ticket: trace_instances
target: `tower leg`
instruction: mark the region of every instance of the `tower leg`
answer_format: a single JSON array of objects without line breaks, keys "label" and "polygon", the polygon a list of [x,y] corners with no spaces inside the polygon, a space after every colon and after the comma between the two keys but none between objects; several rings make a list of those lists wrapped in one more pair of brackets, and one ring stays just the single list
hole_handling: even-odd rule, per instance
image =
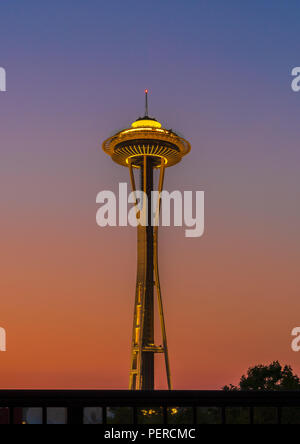
[{"label": "tower leg", "polygon": [[163,189],[164,178],[165,170],[165,166],[164,159],[162,159],[160,173],[159,185],[158,189],[159,195],[157,204],[155,225],[154,230],[154,271],[156,290],[157,291],[158,305],[161,327],[163,343],[163,347],[165,359],[166,372],[167,376],[168,389],[172,391],[172,386],[170,365],[167,338],[164,314],[162,297],[160,283],[158,261],[158,230],[159,220],[161,201],[161,193]]},{"label": "tower leg", "polygon": [[[141,168],[141,189],[147,195],[148,207],[148,226],[139,225],[137,229],[138,235],[138,254],[137,277],[133,332],[131,365],[130,380],[130,389],[137,390],[154,390],[154,351],[151,351],[154,345],[154,254],[153,227],[151,223],[151,192],[153,189],[153,162],[148,156],[144,156]],[[131,169],[131,179],[134,184],[133,174]]]}]

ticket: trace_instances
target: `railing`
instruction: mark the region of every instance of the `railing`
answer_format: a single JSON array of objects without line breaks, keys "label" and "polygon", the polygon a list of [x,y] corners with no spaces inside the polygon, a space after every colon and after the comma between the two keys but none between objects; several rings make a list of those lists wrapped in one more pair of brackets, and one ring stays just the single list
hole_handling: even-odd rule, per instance
[{"label": "railing", "polygon": [[216,424],[294,423],[300,424],[300,392],[234,392],[212,391],[155,391],[151,392],[131,391],[58,391],[54,390],[44,391],[5,391],[0,391],[0,424],[24,424],[28,423],[41,424],[87,424],[96,423],[105,425],[112,424]]}]

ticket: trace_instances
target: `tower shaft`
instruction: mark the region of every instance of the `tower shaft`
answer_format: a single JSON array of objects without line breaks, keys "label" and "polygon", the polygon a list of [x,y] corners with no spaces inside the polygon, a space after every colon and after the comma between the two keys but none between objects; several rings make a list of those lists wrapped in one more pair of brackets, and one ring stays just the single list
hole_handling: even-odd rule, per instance
[{"label": "tower shaft", "polygon": [[[157,227],[153,227],[152,220],[152,214],[154,211],[159,212],[159,201],[156,208],[152,208],[152,203],[151,194],[154,188],[153,179],[154,163],[150,156],[144,156],[140,169],[140,173],[141,189],[147,197],[148,207],[147,218],[148,216],[147,226],[139,225],[137,229],[138,244],[137,253],[137,277],[133,329],[131,359],[130,384],[130,389],[135,390],[154,390],[154,357],[155,353],[164,353],[165,357],[168,383],[169,390],[171,386],[168,352],[164,318],[158,273],[157,250]],[[157,291],[159,312],[162,330],[163,346],[155,347],[154,322],[154,292],[155,286]],[[162,161],[160,180],[159,192],[161,192],[164,174],[164,166]],[[135,186],[132,168],[130,168],[133,189],[135,192]]]}]

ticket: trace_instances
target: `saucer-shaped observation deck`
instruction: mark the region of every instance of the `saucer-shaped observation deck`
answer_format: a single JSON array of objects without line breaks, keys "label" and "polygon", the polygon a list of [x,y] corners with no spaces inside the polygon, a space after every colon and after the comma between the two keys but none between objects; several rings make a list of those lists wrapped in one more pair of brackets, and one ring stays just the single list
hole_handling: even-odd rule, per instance
[{"label": "saucer-shaped observation deck", "polygon": [[181,161],[182,157],[189,153],[191,147],[188,141],[179,136],[171,130],[164,129],[158,121],[153,118],[146,116],[133,122],[131,128],[123,130],[103,142],[103,150],[117,163],[124,166],[129,166],[130,162],[133,167],[139,168],[143,162],[144,156],[151,156],[153,166],[157,168],[161,166],[163,158],[165,163],[165,167],[169,167],[174,165]]}]

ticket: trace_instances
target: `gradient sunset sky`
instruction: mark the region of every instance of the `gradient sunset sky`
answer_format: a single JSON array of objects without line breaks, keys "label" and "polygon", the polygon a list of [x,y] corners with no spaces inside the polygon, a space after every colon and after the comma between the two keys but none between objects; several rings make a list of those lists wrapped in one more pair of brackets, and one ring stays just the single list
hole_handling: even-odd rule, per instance
[{"label": "gradient sunset sky", "polygon": [[[249,366],[279,360],[283,364],[291,364],[300,375],[300,355],[291,351],[291,330],[300,325],[299,276],[300,246],[300,157],[299,138],[300,95],[291,90],[291,68],[300,65],[300,1],[259,0],[139,1],[62,0],[58,1],[20,0],[0,4],[0,65],[7,70],[7,93],[0,93],[1,207],[0,326],[6,328],[8,352],[0,354],[0,388],[127,388],[136,272],[136,231],[132,228],[99,228],[96,224],[96,195],[103,190],[117,190],[119,182],[129,182],[128,170],[115,164],[101,150],[102,141],[143,114],[143,90],[149,88],[150,113],[166,126],[184,135],[192,143],[192,151],[178,166],[167,170],[166,189],[205,191],[206,207],[205,236],[198,239],[185,239],[184,228],[162,228],[160,236],[160,268],[174,386],[178,389],[217,389],[228,383],[236,383]],[[160,357],[158,358],[158,388],[166,388]]]}]

